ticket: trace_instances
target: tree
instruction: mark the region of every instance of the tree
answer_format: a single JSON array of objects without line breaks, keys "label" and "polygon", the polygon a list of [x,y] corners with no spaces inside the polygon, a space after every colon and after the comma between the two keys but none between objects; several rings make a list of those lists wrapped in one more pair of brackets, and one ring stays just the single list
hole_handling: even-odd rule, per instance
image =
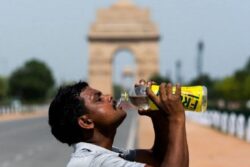
[{"label": "tree", "polygon": [[11,75],[9,79],[10,95],[14,97],[19,99],[24,102],[41,102],[45,100],[48,92],[53,86],[54,84],[54,79],[52,74],[49,68],[45,63],[38,60],[33,59],[33,60],[28,61],[21,67],[15,70]]},{"label": "tree", "polygon": [[250,57],[249,57],[247,62],[244,68],[245,71],[248,71],[249,75],[250,73]]},{"label": "tree", "polygon": [[115,99],[119,99],[121,96],[122,91],[124,91],[124,87],[123,89],[121,85],[113,84],[113,90],[114,94],[113,95]]},{"label": "tree", "polygon": [[244,70],[239,70],[235,71],[234,75],[235,79],[241,82],[244,82],[245,80],[250,74],[249,72],[243,69]]},{"label": "tree", "polygon": [[243,68],[239,70],[235,71],[234,75],[233,76],[235,79],[236,85],[234,86],[238,86],[239,91],[238,93],[240,96],[239,100],[241,100],[245,101],[250,99],[250,87],[249,89],[250,81],[250,56],[247,62]]},{"label": "tree", "polygon": [[215,84],[215,89],[218,93],[218,95],[226,100],[233,100],[235,101],[242,100],[243,94],[242,88],[241,86],[241,82],[240,82],[233,76],[229,77],[227,77],[220,81]]},{"label": "tree", "polygon": [[7,93],[7,88],[8,90],[7,84],[7,80],[5,78],[1,77],[0,78],[0,101],[2,101],[5,97],[6,99]]},{"label": "tree", "polygon": [[212,100],[210,99],[214,99],[218,98],[218,95],[215,89],[214,90],[214,86],[216,82],[216,80],[211,79],[209,75],[207,74],[203,74],[196,78],[191,81],[190,81],[189,85],[193,86],[198,85],[202,85],[207,87],[209,99]]},{"label": "tree", "polygon": [[163,82],[168,83],[172,81],[169,79],[169,78],[161,76],[160,74],[156,74],[154,75],[149,79],[152,81],[156,82],[157,84],[161,84]]},{"label": "tree", "polygon": [[205,74],[204,74],[202,75],[201,75],[198,77],[194,79],[190,82],[190,85],[204,85],[208,87],[211,87],[213,84],[213,82],[209,75]]},{"label": "tree", "polygon": [[244,82],[242,87],[244,91],[243,92],[245,101],[246,100],[250,100],[250,85],[249,87],[250,83],[250,75],[248,75]]}]

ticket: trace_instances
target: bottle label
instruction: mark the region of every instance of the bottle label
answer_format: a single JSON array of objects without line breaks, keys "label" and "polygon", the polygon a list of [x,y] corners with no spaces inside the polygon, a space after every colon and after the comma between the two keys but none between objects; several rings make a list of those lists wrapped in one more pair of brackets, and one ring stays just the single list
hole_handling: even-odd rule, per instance
[{"label": "bottle label", "polygon": [[[207,95],[204,86],[191,86],[187,87],[181,87],[181,100],[184,107],[187,110],[199,112],[205,111],[207,106]],[[151,88],[154,94],[159,95],[159,85],[152,85]],[[150,102],[150,109],[155,110],[157,110],[158,109],[156,105],[151,101]],[[173,87],[173,93],[175,93],[176,89],[176,87]]]}]

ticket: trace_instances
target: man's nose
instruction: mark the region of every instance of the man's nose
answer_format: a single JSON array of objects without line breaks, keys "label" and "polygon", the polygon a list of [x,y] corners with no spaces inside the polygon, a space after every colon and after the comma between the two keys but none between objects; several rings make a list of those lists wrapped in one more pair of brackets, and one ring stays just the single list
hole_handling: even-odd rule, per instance
[{"label": "man's nose", "polygon": [[112,102],[113,98],[111,95],[106,95],[105,98],[108,102]]}]

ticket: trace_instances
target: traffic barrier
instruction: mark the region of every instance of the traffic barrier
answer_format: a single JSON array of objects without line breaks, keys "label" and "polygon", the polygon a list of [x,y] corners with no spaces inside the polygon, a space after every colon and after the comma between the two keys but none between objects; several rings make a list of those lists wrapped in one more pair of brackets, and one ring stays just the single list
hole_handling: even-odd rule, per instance
[{"label": "traffic barrier", "polygon": [[237,118],[235,113],[231,113],[229,116],[229,121],[228,125],[229,123],[228,129],[228,133],[231,135],[235,135],[236,127],[236,118]]},{"label": "traffic barrier", "polygon": [[241,139],[244,139],[245,135],[245,118],[242,114],[238,116],[236,120],[236,136]]},{"label": "traffic barrier", "polygon": [[223,133],[227,133],[228,131],[228,114],[226,113],[222,113],[221,118],[221,130]]},{"label": "traffic barrier", "polygon": [[222,132],[223,133],[234,136],[240,139],[245,140],[250,143],[250,116],[246,114],[241,114],[245,112],[231,112],[227,111],[211,110],[206,111],[208,112],[200,113],[190,112],[186,112],[186,115],[187,119],[191,120],[198,123],[215,129]]},{"label": "traffic barrier", "polygon": [[18,113],[31,112],[44,111],[48,111],[48,105],[23,105],[18,107],[6,106],[0,106],[0,117],[1,115],[12,114]]},{"label": "traffic barrier", "polygon": [[250,143],[250,117],[249,117],[247,122],[246,129],[246,141]]}]

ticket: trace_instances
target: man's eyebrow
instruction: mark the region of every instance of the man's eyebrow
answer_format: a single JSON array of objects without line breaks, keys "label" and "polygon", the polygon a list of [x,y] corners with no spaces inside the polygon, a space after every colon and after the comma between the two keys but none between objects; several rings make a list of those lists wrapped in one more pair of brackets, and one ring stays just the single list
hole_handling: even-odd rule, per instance
[{"label": "man's eyebrow", "polygon": [[98,91],[96,93],[95,91],[95,96],[101,96],[102,94],[102,92]]},{"label": "man's eyebrow", "polygon": [[98,91],[96,91],[93,95],[92,101],[93,100],[94,100],[102,95],[102,92]]}]

